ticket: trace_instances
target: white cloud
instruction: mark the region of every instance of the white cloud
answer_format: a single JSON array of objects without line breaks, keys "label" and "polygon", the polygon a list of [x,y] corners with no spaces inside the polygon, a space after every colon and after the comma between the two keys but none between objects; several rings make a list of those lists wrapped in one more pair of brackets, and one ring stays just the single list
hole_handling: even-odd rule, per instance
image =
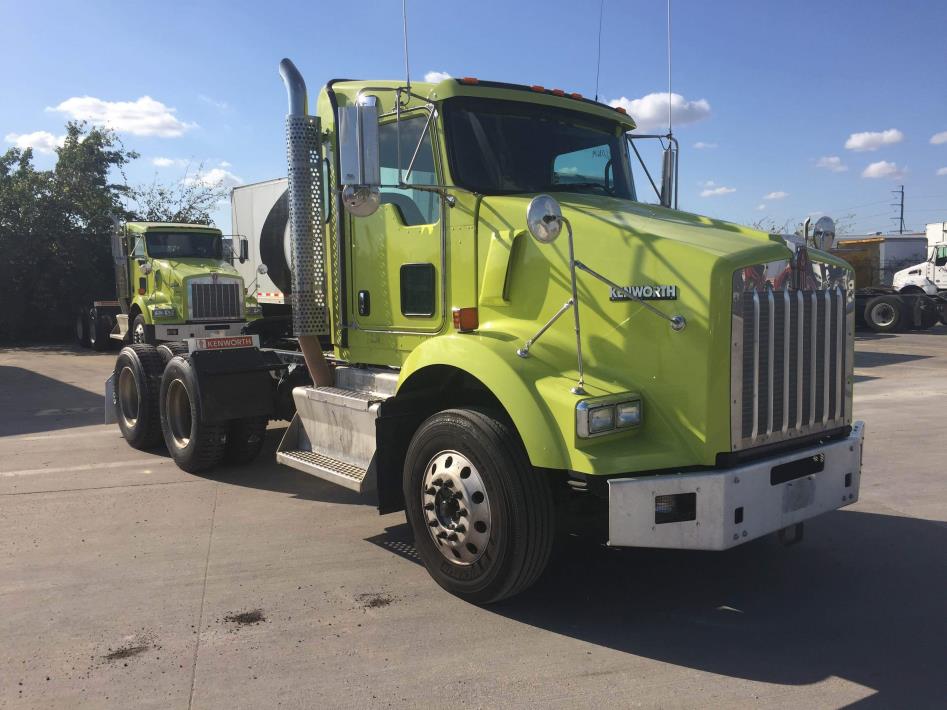
[{"label": "white cloud", "polygon": [[243,183],[243,179],[222,167],[216,167],[206,171],[197,173],[192,176],[185,177],[183,181],[184,185],[201,185],[209,187],[221,187],[229,189]]},{"label": "white cloud", "polygon": [[189,161],[179,158],[159,157],[161,156],[152,158],[151,163],[157,167],[183,167],[187,165]]},{"label": "white cloud", "polygon": [[175,116],[176,110],[148,96],[144,96],[134,101],[118,101],[112,102],[89,96],[69,98],[55,107],[48,107],[46,110],[65,113],[75,120],[86,120],[96,125],[104,126],[119,131],[141,136],[179,137],[197,124],[183,122]]},{"label": "white cloud", "polygon": [[[648,132],[667,127],[668,107],[668,92],[650,93],[642,98],[630,99],[623,97],[608,102],[611,106],[624,108],[635,121],[638,131]],[[708,117],[711,112],[710,103],[705,99],[689,101],[679,94],[671,93],[671,108],[674,124],[681,125],[693,123]]]},{"label": "white cloud", "polygon": [[947,131],[943,131],[933,135],[930,140],[930,143],[937,145],[947,143]]},{"label": "white cloud", "polygon": [[816,162],[816,167],[826,169],[832,172],[843,172],[848,170],[848,167],[842,163],[841,158],[837,156],[821,156]]},{"label": "white cloud", "polygon": [[904,137],[903,132],[893,128],[879,132],[861,132],[851,134],[845,144],[845,148],[851,150],[859,152],[866,151],[874,151],[885,145],[889,145],[898,143],[902,141]]},{"label": "white cloud", "polygon": [[887,178],[898,179],[904,176],[906,171],[892,162],[882,160],[877,162],[872,163],[866,167],[862,173],[862,177],[867,178]]},{"label": "white cloud", "polygon": [[765,195],[762,199],[765,200],[780,200],[786,198],[790,193],[783,191],[774,191]]},{"label": "white cloud", "polygon": [[707,181],[701,184],[704,188],[699,195],[702,197],[707,197],[720,196],[732,193],[737,190],[734,188],[723,186],[717,186],[714,181]]},{"label": "white cloud", "polygon": [[761,203],[755,208],[759,211],[764,211],[766,208],[767,210],[767,205],[763,203]]},{"label": "white cloud", "polygon": [[718,147],[718,143],[708,142],[699,141],[694,143],[693,147],[698,150],[705,149],[713,149]]},{"label": "white cloud", "polygon": [[424,76],[424,81],[431,83],[438,83],[447,79],[452,78],[450,74],[446,72],[436,71],[428,71]]},{"label": "white cloud", "polygon": [[947,176],[947,167],[944,167],[937,170],[936,173],[937,176]]},{"label": "white cloud", "polygon": [[219,163],[219,167],[224,168],[228,168],[232,166],[231,162],[226,161],[222,161]]},{"label": "white cloud", "polygon": [[20,149],[32,148],[39,153],[53,153],[56,147],[61,147],[64,143],[66,135],[56,136],[49,132],[45,131],[36,131],[28,134],[7,133],[5,137],[6,141],[15,145]]}]

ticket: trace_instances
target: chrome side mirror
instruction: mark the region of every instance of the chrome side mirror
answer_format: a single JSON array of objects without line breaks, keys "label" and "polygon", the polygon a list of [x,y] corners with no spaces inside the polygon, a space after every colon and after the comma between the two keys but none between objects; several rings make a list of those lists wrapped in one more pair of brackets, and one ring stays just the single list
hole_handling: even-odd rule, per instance
[{"label": "chrome side mirror", "polygon": [[343,186],[343,205],[350,214],[359,217],[369,216],[377,210],[380,203],[379,188],[381,183],[380,172],[380,147],[377,98],[373,96],[362,96],[354,106],[340,107],[338,118],[338,135],[340,158],[340,181]]},{"label": "chrome side mirror", "polygon": [[545,244],[553,243],[562,231],[562,216],[561,209],[557,201],[549,195],[539,195],[532,199],[527,208],[527,226],[530,233],[538,242]]},{"label": "chrome side mirror", "polygon": [[823,251],[827,251],[833,248],[835,240],[835,233],[836,229],[834,221],[829,216],[822,216],[815,224],[812,237],[814,246],[818,249]]},{"label": "chrome side mirror", "polygon": [[659,197],[661,206],[668,208],[672,208],[674,201],[676,154],[673,144],[669,143],[663,154],[661,184],[661,191]]},{"label": "chrome side mirror", "polygon": [[248,260],[249,256],[249,248],[248,239],[245,237],[241,237],[239,241],[239,262],[244,263]]},{"label": "chrome side mirror", "polygon": [[268,273],[268,268],[266,264],[260,263],[262,264],[259,264],[256,270],[257,274],[262,275],[266,275],[264,274]]},{"label": "chrome side mirror", "polygon": [[146,262],[141,264],[139,268],[142,274],[147,275],[153,272],[153,267],[150,262]]}]

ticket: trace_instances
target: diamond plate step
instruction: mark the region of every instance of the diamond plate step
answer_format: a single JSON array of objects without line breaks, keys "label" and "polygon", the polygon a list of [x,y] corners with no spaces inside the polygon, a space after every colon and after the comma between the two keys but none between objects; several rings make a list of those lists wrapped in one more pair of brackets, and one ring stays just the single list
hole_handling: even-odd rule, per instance
[{"label": "diamond plate step", "polygon": [[365,486],[367,470],[313,451],[297,450],[277,451],[277,461],[281,463],[357,492],[361,492]]}]

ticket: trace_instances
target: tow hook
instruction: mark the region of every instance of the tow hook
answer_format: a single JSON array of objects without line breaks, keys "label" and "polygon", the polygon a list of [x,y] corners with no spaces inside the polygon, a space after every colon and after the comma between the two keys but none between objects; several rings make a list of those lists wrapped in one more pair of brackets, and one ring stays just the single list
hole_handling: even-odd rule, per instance
[{"label": "tow hook", "polygon": [[780,543],[787,547],[797,544],[802,541],[804,534],[804,522],[800,522],[790,526],[788,526],[777,531],[777,537]]}]

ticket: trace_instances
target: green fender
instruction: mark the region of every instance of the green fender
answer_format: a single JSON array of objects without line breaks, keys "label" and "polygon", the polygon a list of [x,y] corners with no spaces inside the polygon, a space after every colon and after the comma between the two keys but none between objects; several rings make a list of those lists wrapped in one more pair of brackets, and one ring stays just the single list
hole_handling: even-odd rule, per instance
[{"label": "green fender", "polygon": [[[563,436],[563,426],[567,425],[566,431],[572,431],[575,396],[550,399],[550,379],[547,373],[533,372],[538,369],[533,360],[517,358],[514,354],[515,346],[511,341],[496,337],[455,333],[427,339],[412,351],[401,369],[399,381],[399,391],[412,376],[428,367],[442,365],[463,370],[483,384],[502,404],[515,425],[533,466],[560,469],[570,469],[569,447]],[[561,386],[556,387],[568,396],[572,381],[558,377],[552,379],[561,380]],[[563,403],[567,422],[563,421]]]}]

